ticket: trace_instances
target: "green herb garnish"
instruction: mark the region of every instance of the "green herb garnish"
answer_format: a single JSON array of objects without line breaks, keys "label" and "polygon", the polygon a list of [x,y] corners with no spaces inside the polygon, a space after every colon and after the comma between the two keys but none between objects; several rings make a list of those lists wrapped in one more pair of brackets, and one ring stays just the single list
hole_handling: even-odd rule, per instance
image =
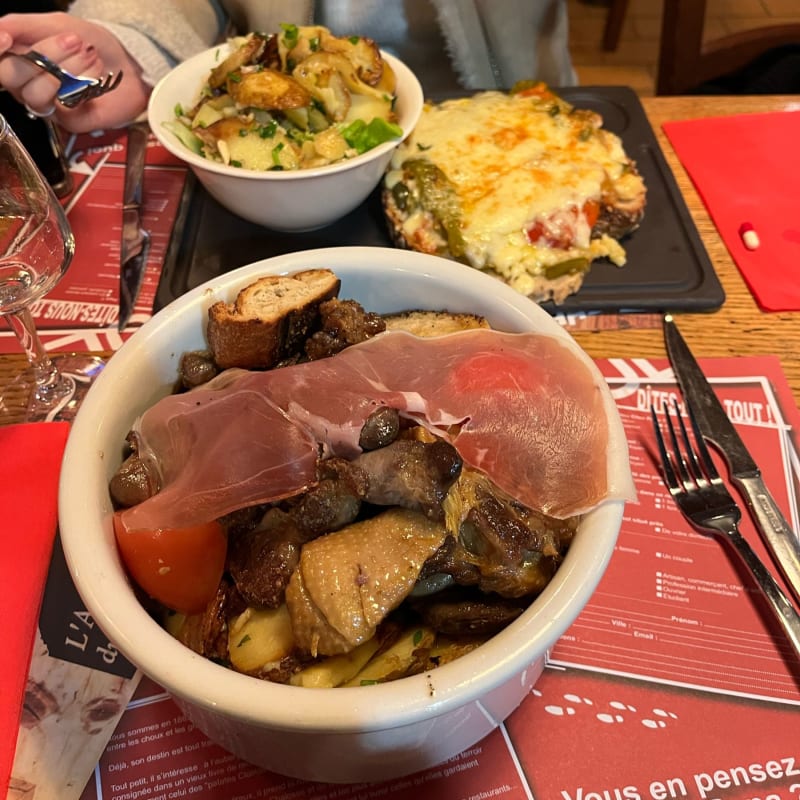
[{"label": "green herb garnish", "polygon": [[259,136],[264,139],[268,138],[272,138],[275,136],[278,126],[276,121],[274,119],[266,125],[260,126],[258,130]]},{"label": "green herb garnish", "polygon": [[291,49],[297,44],[299,36],[298,25],[287,23],[281,23],[280,26],[283,32],[283,40],[286,46]]}]

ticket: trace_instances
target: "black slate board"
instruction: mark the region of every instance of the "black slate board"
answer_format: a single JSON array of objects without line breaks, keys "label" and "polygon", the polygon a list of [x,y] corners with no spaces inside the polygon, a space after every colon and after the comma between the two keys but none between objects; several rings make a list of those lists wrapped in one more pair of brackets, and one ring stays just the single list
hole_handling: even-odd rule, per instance
[{"label": "black slate board", "polygon": [[[636,93],[627,87],[572,87],[559,90],[561,95],[574,105],[595,110],[602,115],[605,127],[621,136],[626,152],[635,160],[648,188],[647,212],[639,229],[623,241],[629,259],[622,269],[604,260],[595,262],[580,291],[558,306],[542,304],[549,312],[712,310],[724,303],[724,293]],[[317,231],[292,234],[278,233],[239,218],[219,205],[193,178],[189,179],[166,258],[155,302],[156,311],[190,289],[221,274],[254,261],[294,251],[333,246],[391,246],[376,190],[362,205],[340,221]]]}]

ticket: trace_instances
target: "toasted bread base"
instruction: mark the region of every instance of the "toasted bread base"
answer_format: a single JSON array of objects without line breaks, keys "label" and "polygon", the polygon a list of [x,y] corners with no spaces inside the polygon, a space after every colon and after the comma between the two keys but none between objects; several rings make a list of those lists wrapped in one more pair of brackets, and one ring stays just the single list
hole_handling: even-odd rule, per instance
[{"label": "toasted bread base", "polygon": [[420,337],[428,337],[444,335],[464,330],[479,328],[489,328],[490,326],[485,318],[479,315],[464,313],[453,313],[446,311],[411,310],[384,316],[387,331],[402,330]]}]

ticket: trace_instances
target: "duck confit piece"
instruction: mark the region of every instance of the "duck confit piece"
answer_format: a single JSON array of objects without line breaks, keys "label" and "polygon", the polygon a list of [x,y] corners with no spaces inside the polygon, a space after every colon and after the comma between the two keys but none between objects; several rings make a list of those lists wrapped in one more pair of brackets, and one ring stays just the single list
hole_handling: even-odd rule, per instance
[{"label": "duck confit piece", "polygon": [[378,626],[410,593],[426,560],[440,547],[447,534],[443,525],[430,520],[421,513],[398,508],[392,508],[373,517],[307,543],[302,549],[299,565],[292,575],[286,593],[286,601],[296,642],[300,650],[315,656],[346,653],[374,636]]}]

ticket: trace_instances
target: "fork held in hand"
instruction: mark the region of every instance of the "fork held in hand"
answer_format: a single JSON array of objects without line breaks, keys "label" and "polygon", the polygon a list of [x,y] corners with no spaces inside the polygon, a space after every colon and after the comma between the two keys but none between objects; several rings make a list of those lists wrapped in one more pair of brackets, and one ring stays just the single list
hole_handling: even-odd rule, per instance
[{"label": "fork held in hand", "polygon": [[672,450],[668,449],[655,408],[651,405],[651,415],[661,460],[662,474],[669,491],[684,516],[699,530],[721,536],[733,545],[758,583],[796,652],[800,658],[800,616],[773,577],[740,533],[738,526],[741,516],[741,511],[719,475],[697,426],[691,407],[687,403],[686,408],[696,443],[695,449],[680,413],[677,401],[673,401],[673,411],[678,423],[679,434],[666,401],[662,407]]},{"label": "fork held in hand", "polygon": [[66,107],[73,108],[83,102],[100,96],[117,88],[123,76],[122,70],[117,73],[108,73],[105,77],[95,78],[74,75],[60,67],[41,53],[32,50],[25,53],[14,54],[26,59],[40,68],[46,71],[58,79],[61,85],[56,95],[57,99]]}]

